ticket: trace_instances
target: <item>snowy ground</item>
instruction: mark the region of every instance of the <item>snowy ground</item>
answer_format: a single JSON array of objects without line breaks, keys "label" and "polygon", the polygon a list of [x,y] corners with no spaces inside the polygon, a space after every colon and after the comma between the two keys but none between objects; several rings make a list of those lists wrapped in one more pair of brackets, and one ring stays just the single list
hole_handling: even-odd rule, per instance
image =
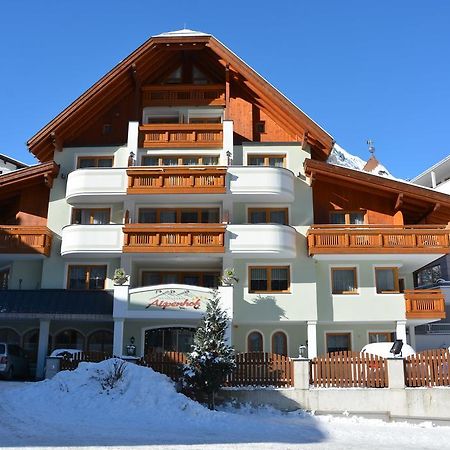
[{"label": "snowy ground", "polygon": [[164,376],[142,367],[127,364],[123,379],[112,389],[103,389],[100,382],[110,370],[112,360],[96,364],[82,363],[75,372],[60,372],[54,379],[38,383],[0,382],[0,448],[47,447],[88,447],[129,448],[133,446],[155,449],[295,449],[306,448],[329,449],[419,449],[446,448],[450,439],[450,427],[434,427],[427,423],[420,425],[385,423],[381,421],[358,418],[322,416],[316,417],[300,412],[284,414],[269,408],[254,409],[245,407],[238,410],[228,407],[221,411],[212,412],[176,393],[171,382]]}]

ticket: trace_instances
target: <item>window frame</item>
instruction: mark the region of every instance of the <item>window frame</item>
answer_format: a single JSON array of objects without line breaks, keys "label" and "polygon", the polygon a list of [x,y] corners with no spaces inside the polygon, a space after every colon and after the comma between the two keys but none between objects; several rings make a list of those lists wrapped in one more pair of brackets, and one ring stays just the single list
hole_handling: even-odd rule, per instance
[{"label": "window frame", "polygon": [[[338,267],[331,267],[331,291],[332,295],[359,295],[358,276],[358,271],[356,266],[350,266],[342,267],[336,266]],[[345,270],[349,270],[353,271],[354,286],[354,290],[352,291],[343,291],[339,292],[335,291],[334,286],[334,272],[339,271],[343,271]]]},{"label": "window frame", "polygon": [[[108,264],[69,264],[67,268],[67,276],[66,289],[71,290],[76,290],[80,291],[85,290],[92,290],[96,291],[105,289],[106,283],[108,276]],[[85,268],[85,284],[84,288],[74,288],[70,287],[70,272],[73,267],[77,267],[77,268],[81,267]],[[103,281],[103,287],[98,289],[90,289],[89,287],[90,273],[93,268],[97,268],[102,266],[105,270],[105,277]]]},{"label": "window frame", "polygon": [[289,209],[286,207],[250,207],[247,211],[247,220],[249,224],[258,224],[251,221],[251,214],[255,212],[265,212],[265,222],[261,222],[259,223],[272,224],[277,222],[270,222],[270,213],[280,211],[284,213],[284,218],[286,222],[281,225],[289,225]]},{"label": "window frame", "polygon": [[[393,331],[368,331],[368,341],[367,339],[368,344],[380,342],[394,342],[394,336],[395,332]],[[388,338],[387,339],[386,341],[377,341],[371,342],[370,339],[371,335],[384,335]]]},{"label": "window frame", "polygon": [[[175,207],[171,208],[149,207],[139,207],[137,213],[137,223],[152,223],[157,224],[168,223],[181,224],[194,223],[198,224],[211,223],[221,224],[221,211],[220,207]],[[214,210],[218,212],[218,222],[202,222],[202,213],[210,210]],[[140,216],[142,211],[146,211],[154,210],[156,213],[156,222],[141,222]],[[197,222],[181,222],[181,216],[183,212],[197,212]],[[167,212],[169,211],[175,212],[176,222],[161,222],[161,213]]]},{"label": "window frame", "polygon": [[[374,269],[374,279],[375,291],[377,295],[396,294],[400,294],[399,277],[399,271],[397,266],[375,266]],[[377,284],[377,270],[392,270],[394,275],[394,290],[384,291],[379,290]]]},{"label": "window frame", "polygon": [[[86,155],[82,156],[78,156],[77,159],[77,169],[81,169],[80,165],[82,160],[90,159],[94,160],[96,164],[95,166],[85,167],[83,168],[109,168],[114,167],[114,157],[113,155],[109,155],[101,156],[103,155],[95,156],[89,156]],[[111,166],[99,167],[98,162],[101,160],[111,160]]]},{"label": "window frame", "polygon": [[[273,265],[266,266],[256,265],[248,265],[248,292],[253,294],[254,293],[266,293],[291,294],[291,277],[290,273],[291,269],[290,265],[275,266]],[[251,280],[252,282],[251,274],[252,269],[266,269],[267,282],[268,290],[251,290]],[[273,269],[287,269],[287,283],[288,287],[287,290],[271,290],[272,272]]]},{"label": "window frame", "polygon": [[[248,332],[246,342],[247,348],[247,352],[251,353],[255,353],[264,352],[264,336],[262,332],[256,329],[255,329]],[[261,339],[261,350],[250,350],[250,346],[249,344],[251,335],[256,333],[260,335]]]},{"label": "window frame", "polygon": [[345,351],[352,351],[353,344],[352,341],[352,332],[343,330],[344,331],[325,331],[325,341],[326,353],[333,353],[329,351],[328,341],[328,337],[331,336],[348,336],[349,338],[349,348]]},{"label": "window frame", "polygon": [[[357,224],[353,224],[350,222],[350,218],[351,214],[362,214],[363,216],[363,225],[367,224],[367,210],[330,210],[329,213],[329,224],[338,225],[359,225]],[[331,221],[332,214],[339,214],[344,216],[344,223],[342,224],[333,224],[332,219]]]},{"label": "window frame", "polygon": [[284,346],[283,350],[285,350],[280,354],[288,357],[288,337],[286,332],[282,330],[277,330],[272,333],[271,340],[271,352],[275,354],[279,354],[281,353],[275,353],[275,348],[274,342],[275,336],[279,334],[283,334],[284,336]]},{"label": "window frame", "polygon": [[[263,153],[247,153],[246,158],[247,166],[260,167],[266,167],[281,168],[278,166],[272,166],[269,164],[270,160],[270,158],[282,158],[283,162],[282,168],[286,168],[286,153],[282,153],[278,154],[274,153],[267,154]],[[264,159],[264,163],[262,166],[251,164],[250,161],[254,158],[260,158]]]},{"label": "window frame", "polygon": [[[102,211],[102,212],[106,211],[108,214],[108,219],[106,224],[110,224],[111,222],[111,208],[95,208],[97,207],[91,208],[92,207],[85,208],[81,207],[83,208],[72,208],[71,220],[71,224],[82,225],[106,225],[104,224],[94,224],[93,221],[93,212],[95,212]],[[78,211],[89,211],[89,223],[87,224],[79,223],[75,222],[75,215]]]}]

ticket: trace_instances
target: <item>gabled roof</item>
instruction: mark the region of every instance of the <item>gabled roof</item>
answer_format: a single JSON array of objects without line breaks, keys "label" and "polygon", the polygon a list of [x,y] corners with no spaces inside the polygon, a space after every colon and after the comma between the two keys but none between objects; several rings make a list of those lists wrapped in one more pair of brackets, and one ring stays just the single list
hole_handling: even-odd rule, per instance
[{"label": "gabled roof", "polygon": [[59,166],[51,160],[50,162],[20,169],[15,171],[12,171],[0,176],[0,198],[11,194],[11,192],[19,191],[23,188],[43,183],[49,187],[51,187],[54,179],[57,175],[59,171]]},{"label": "gabled roof", "polygon": [[28,167],[28,165],[11,157],[4,154],[0,153],[0,160],[14,165],[19,168],[23,168]]},{"label": "gabled roof", "polygon": [[190,30],[181,30],[153,36],[122,61],[30,139],[27,143],[30,151],[41,161],[48,161],[52,159],[55,148],[61,149],[64,144],[87,127],[91,121],[101,113],[109,109],[121,98],[132,93],[140,83],[159,71],[166,64],[173,59],[174,51],[190,50],[188,51],[201,50],[208,60],[223,67],[222,73],[225,74],[225,68],[229,67],[233,79],[254,94],[263,109],[277,115],[285,128],[301,141],[306,140],[311,146],[317,158],[326,159],[333,145],[333,138],[322,128],[223,44],[211,35]]},{"label": "gabled roof", "polygon": [[305,174],[313,180],[317,179],[332,183],[337,182],[347,184],[351,188],[365,191],[369,194],[387,195],[391,197],[402,211],[407,215],[411,222],[419,223],[426,218],[436,223],[446,223],[450,222],[450,195],[445,194],[437,191],[408,182],[376,175],[361,171],[344,167],[333,165],[323,162],[306,159],[304,163]]}]

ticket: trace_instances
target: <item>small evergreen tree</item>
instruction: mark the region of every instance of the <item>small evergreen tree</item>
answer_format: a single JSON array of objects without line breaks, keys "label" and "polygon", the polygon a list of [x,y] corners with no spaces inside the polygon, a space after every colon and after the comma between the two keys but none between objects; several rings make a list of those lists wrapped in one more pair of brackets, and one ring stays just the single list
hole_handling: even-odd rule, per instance
[{"label": "small evergreen tree", "polygon": [[235,366],[234,355],[234,350],[225,341],[225,334],[227,326],[227,316],[226,312],[222,310],[219,304],[220,298],[217,290],[215,290],[213,297],[208,303],[206,308],[206,312],[201,322],[194,335],[194,343],[192,347],[192,352],[187,355],[188,363],[184,371],[184,377],[185,385],[196,393],[203,393],[207,395],[209,409],[215,409],[215,395],[223,384],[227,375],[231,373]]}]

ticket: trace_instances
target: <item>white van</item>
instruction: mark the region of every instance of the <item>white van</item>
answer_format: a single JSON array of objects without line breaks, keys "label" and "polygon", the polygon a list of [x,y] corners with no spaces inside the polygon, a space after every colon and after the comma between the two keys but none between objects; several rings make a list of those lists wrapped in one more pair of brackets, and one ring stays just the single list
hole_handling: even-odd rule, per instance
[{"label": "white van", "polygon": [[19,346],[15,344],[0,343],[0,376],[9,380],[15,377],[28,378],[29,376],[29,361],[26,352]]},{"label": "white van", "polygon": [[[385,358],[390,358],[395,357],[390,351],[394,343],[392,342],[380,342],[378,343],[374,343],[368,344],[362,348],[361,353],[371,354]],[[415,350],[411,346],[407,344],[403,344],[401,352],[398,356],[405,357],[416,354]]]}]

